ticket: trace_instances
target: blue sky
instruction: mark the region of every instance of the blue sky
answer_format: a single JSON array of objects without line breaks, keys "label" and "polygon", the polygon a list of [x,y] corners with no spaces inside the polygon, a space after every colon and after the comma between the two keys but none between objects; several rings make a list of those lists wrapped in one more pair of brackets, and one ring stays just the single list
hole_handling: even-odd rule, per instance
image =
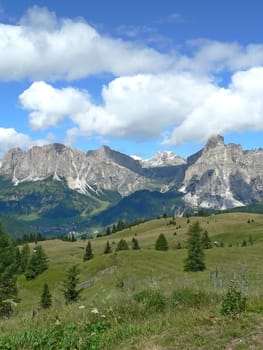
[{"label": "blue sky", "polygon": [[134,0],[60,1],[0,0],[0,158],[11,147],[27,148],[53,142],[61,142],[86,151],[106,144],[119,151],[147,158],[159,150],[170,150],[185,157],[200,149],[211,135],[218,134],[225,136],[225,141],[239,143],[246,149],[262,147],[263,115],[263,58],[262,25],[263,2],[259,0],[223,0],[219,1],[203,0]]}]

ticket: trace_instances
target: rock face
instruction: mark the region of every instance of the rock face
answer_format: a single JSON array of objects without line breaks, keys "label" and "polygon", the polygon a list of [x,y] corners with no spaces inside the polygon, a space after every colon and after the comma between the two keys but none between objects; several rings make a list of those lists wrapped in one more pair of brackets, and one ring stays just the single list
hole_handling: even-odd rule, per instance
[{"label": "rock face", "polygon": [[[140,162],[124,154],[112,150],[108,147],[104,146],[99,149],[94,151],[90,151],[86,154],[75,149],[59,144],[52,144],[41,147],[34,147],[27,152],[23,152],[20,148],[11,149],[3,159],[0,169],[0,175],[10,178],[15,185],[23,182],[44,180],[45,179],[51,177],[55,180],[65,180],[69,188],[80,192],[86,194],[94,192],[97,193],[104,190],[116,191],[124,197],[140,189],[156,189],[160,190],[163,184],[158,177],[158,172],[154,173],[143,169]],[[169,182],[176,176],[176,172],[164,181]]]},{"label": "rock face", "polygon": [[39,181],[49,178],[59,181],[65,181],[69,188],[84,194],[97,194],[107,191],[117,192],[123,197],[141,189],[156,190],[163,192],[178,188],[184,195],[185,201],[195,207],[204,208],[225,209],[246,204],[263,199],[263,149],[243,151],[240,145],[232,144],[225,144],[222,136],[215,136],[210,138],[204,148],[190,157],[186,161],[170,152],[159,153],[150,160],[142,162],[119,152],[113,151],[108,147],[104,146],[97,150],[84,153],[78,150],[59,144],[53,144],[41,147],[34,147],[26,152],[18,148],[11,149],[0,162],[0,175],[12,180],[14,185],[24,182]]},{"label": "rock face", "polygon": [[143,167],[148,168],[158,167],[175,166],[179,165],[186,164],[186,160],[170,151],[166,151],[162,152],[158,152],[151,158],[147,160],[142,160],[141,163]]},{"label": "rock face", "polygon": [[184,197],[186,201],[194,206],[205,208],[225,209],[246,204],[263,199],[263,150],[243,151],[240,145],[232,144],[225,145],[223,137],[219,136],[215,136],[209,139],[204,149],[192,156],[188,160],[188,165],[182,185],[180,189],[185,195]]}]

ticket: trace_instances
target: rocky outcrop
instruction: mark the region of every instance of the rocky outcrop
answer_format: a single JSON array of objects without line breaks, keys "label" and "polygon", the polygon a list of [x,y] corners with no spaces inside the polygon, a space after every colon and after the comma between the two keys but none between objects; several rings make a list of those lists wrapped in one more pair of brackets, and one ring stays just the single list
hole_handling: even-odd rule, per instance
[{"label": "rocky outcrop", "polygon": [[182,185],[180,189],[185,195],[184,197],[187,202],[196,207],[220,209],[225,209],[237,206],[241,206],[252,202],[263,199],[263,150],[249,151],[243,151],[240,145],[232,144],[225,145],[223,136],[215,136],[209,139],[203,150],[192,156],[188,160],[188,165]]},{"label": "rocky outcrop", "polygon": [[[38,181],[51,177],[55,180],[65,180],[70,188],[86,194],[94,192],[95,193],[106,190],[115,191],[124,196],[141,189],[160,189],[163,185],[158,176],[153,173],[143,169],[140,163],[127,155],[112,150],[108,147],[104,146],[97,150],[84,153],[78,150],[59,144],[53,144],[41,147],[34,147],[25,153],[20,149],[16,148],[9,151],[2,161],[0,170],[0,174],[12,179],[13,183],[17,185],[22,182],[29,181]],[[171,181],[175,174],[171,175],[165,182]]]}]

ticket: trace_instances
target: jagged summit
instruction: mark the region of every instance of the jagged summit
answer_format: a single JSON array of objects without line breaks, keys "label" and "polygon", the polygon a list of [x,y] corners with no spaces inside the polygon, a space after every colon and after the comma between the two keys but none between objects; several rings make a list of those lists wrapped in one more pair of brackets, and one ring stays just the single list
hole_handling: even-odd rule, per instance
[{"label": "jagged summit", "polygon": [[186,164],[186,160],[183,158],[177,155],[171,151],[165,151],[161,152],[158,152],[151,158],[140,162],[142,163],[143,167],[148,168],[156,167],[175,166],[179,165]]},{"label": "jagged summit", "polygon": [[224,145],[224,137],[220,135],[213,135],[215,136],[211,136],[208,140],[205,146],[205,149],[209,149],[214,148],[220,145]]},{"label": "jagged summit", "polygon": [[241,146],[231,143],[226,145],[222,136],[216,135],[209,138],[204,148],[186,160],[169,151],[159,152],[150,159],[145,161],[136,159],[120,152],[115,151],[107,146],[103,146],[98,149],[86,153],[62,144],[53,144],[42,146],[36,146],[27,151],[16,148],[11,149],[0,162],[0,175],[12,181],[15,186],[26,182],[41,181],[48,178],[57,181],[63,181],[71,189],[86,195],[102,193],[106,191],[117,193],[117,195],[125,196],[142,189],[165,191],[172,189],[180,189],[186,202],[194,207],[224,209],[247,204],[256,201],[263,200],[263,149],[243,151]]}]

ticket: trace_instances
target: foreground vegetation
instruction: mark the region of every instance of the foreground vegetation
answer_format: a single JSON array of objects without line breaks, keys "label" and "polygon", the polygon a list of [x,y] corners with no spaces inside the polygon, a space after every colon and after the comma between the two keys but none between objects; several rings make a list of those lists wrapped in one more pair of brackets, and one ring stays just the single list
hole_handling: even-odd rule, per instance
[{"label": "foreground vegetation", "polygon": [[[263,258],[262,254],[263,242],[263,215],[234,213],[196,218],[168,218],[151,221],[132,227],[109,236],[91,240],[92,258],[88,260],[83,259],[88,241],[67,242],[56,240],[40,242],[49,259],[48,269],[34,279],[28,281],[23,274],[18,277],[19,302],[12,317],[0,321],[0,349],[189,349],[261,349],[263,340],[262,332],[263,310]],[[197,219],[201,227],[208,232],[213,248],[205,250],[205,270],[196,272],[183,271],[187,255],[187,244],[189,228]],[[78,265],[81,294],[77,302],[66,304],[63,292],[64,282],[70,267]],[[53,299],[51,307],[46,309],[41,308],[41,295],[46,282]],[[156,242],[161,233],[165,236],[169,250],[156,250]],[[118,242],[122,239],[128,243],[129,249],[115,252]],[[133,237],[138,241],[140,249],[131,249]],[[113,253],[103,254],[108,241]],[[234,306],[238,312],[225,312]],[[236,295],[231,288],[233,282],[236,289]],[[30,250],[36,246],[32,242]]]}]

